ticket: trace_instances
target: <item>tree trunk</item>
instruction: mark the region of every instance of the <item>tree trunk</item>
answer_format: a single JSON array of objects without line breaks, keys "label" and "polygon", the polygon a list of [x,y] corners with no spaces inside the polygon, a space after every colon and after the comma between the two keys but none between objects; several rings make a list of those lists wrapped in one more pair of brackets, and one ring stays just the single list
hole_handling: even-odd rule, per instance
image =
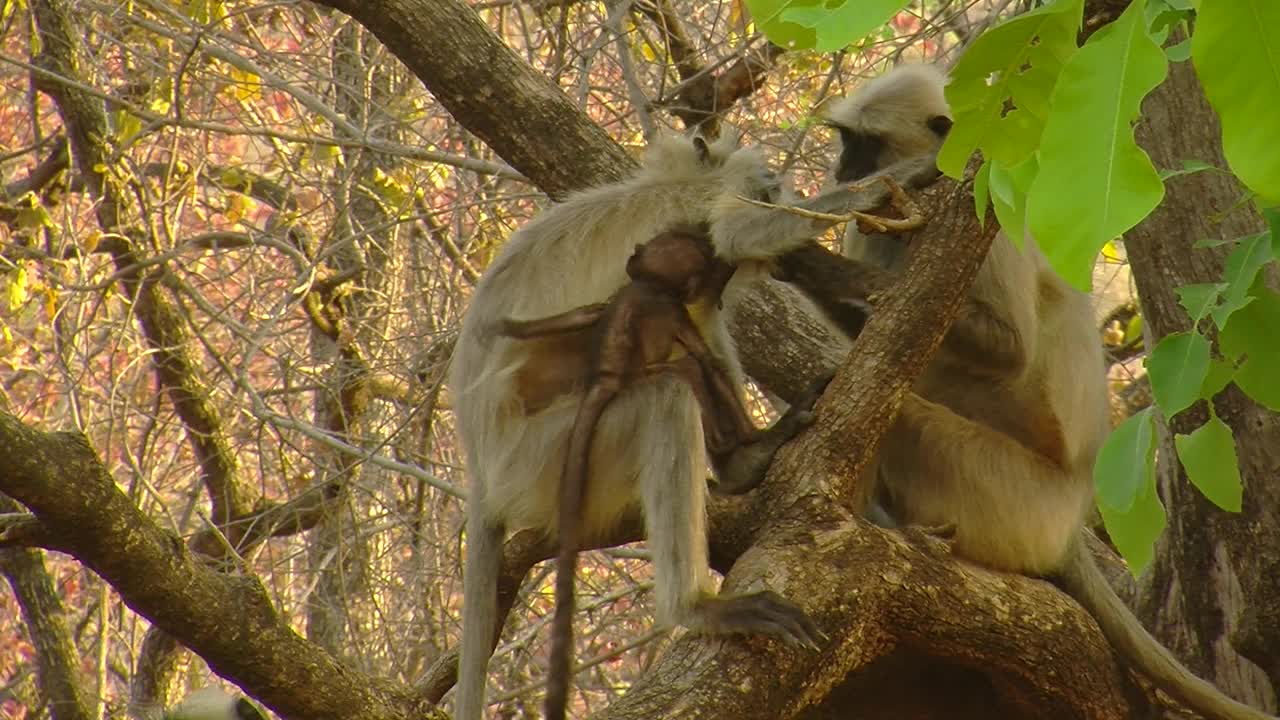
[{"label": "tree trunk", "polygon": [[[1191,667],[1232,696],[1259,707],[1275,709],[1280,677],[1280,560],[1280,448],[1280,419],[1230,385],[1214,399],[1216,414],[1234,430],[1244,487],[1243,511],[1237,515],[1217,508],[1193,488],[1175,457],[1171,433],[1188,434],[1208,418],[1203,402],[1171,419],[1160,441],[1158,474],[1159,491],[1169,517],[1153,566],[1144,578],[1138,600],[1139,613],[1163,641]],[[1263,230],[1261,219],[1238,201],[1243,190],[1231,175],[1201,172],[1168,179],[1164,201],[1153,215],[1124,237],[1149,337],[1155,339],[1190,328],[1190,319],[1178,302],[1174,289],[1185,284],[1220,282],[1229,246],[1195,249],[1192,244],[1204,238],[1235,238]],[[1190,62],[1173,63],[1168,79],[1146,99],[1136,137],[1160,169],[1178,169],[1184,160],[1197,159],[1225,169],[1219,124],[1205,98]]]}]

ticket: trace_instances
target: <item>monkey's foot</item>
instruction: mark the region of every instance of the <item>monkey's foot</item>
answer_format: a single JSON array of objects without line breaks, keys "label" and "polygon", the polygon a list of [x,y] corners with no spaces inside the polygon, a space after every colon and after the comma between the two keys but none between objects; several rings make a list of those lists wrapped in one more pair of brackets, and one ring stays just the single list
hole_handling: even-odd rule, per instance
[{"label": "monkey's foot", "polygon": [[710,634],[761,634],[776,637],[788,643],[816,650],[820,649],[819,643],[828,639],[799,607],[772,591],[762,591],[745,595],[707,596],[701,599],[695,609],[697,617],[689,629]]},{"label": "monkey's foot", "polygon": [[954,538],[956,533],[956,523],[944,523],[936,525],[917,525],[912,527],[929,536],[945,540],[950,540]]},{"label": "monkey's foot", "polygon": [[913,544],[924,548],[928,552],[939,556],[950,555],[956,532],[956,525],[952,522],[935,525],[906,525],[899,528],[903,535]]}]

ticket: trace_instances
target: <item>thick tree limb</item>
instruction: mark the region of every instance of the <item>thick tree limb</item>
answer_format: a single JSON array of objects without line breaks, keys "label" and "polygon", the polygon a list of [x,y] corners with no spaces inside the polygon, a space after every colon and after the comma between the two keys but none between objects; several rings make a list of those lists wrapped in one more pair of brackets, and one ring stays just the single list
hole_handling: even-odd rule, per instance
[{"label": "thick tree limb", "polygon": [[[682,637],[625,697],[604,713],[610,717],[788,717],[838,695],[837,690],[918,657],[929,667],[958,668],[984,680],[977,691],[1007,714],[1061,717],[1128,717],[1132,709],[1125,680],[1095,626],[1075,604],[1043,582],[966,568],[928,545],[906,543],[898,534],[874,530],[840,510],[840,498],[896,410],[907,387],[944,331],[939,313],[952,315],[990,235],[958,231],[944,212],[935,212],[934,226],[954,235],[923,244],[904,287],[882,304],[819,408],[820,425],[785,450],[762,490],[732,503],[737,521],[712,526],[716,561],[737,558],[725,584],[730,589],[767,584],[803,604],[833,638],[823,652],[811,655],[756,638],[735,640]],[[345,670],[282,623],[256,583],[215,574],[148,520],[120,493],[79,435],[39,433],[0,413],[0,456],[18,459],[0,467],[0,489],[12,493],[63,539],[70,552],[113,584],[129,605],[200,653],[216,669],[290,717],[393,718],[427,711],[401,691]],[[349,12],[377,34],[463,122],[541,187],[554,195],[619,177],[633,164],[627,156],[555,89],[502,46],[466,6],[454,0],[326,0],[325,4]],[[763,357],[772,343],[745,338],[744,357]],[[950,200],[951,212],[972,215],[968,197],[961,191]],[[937,692],[937,702],[957,702],[960,696]]]},{"label": "thick tree limb", "polygon": [[[66,610],[55,588],[41,552],[24,548],[0,549],[0,571],[8,580],[20,607],[29,638],[36,649],[37,683],[53,720],[89,720],[94,717],[92,703],[85,693],[83,678],[79,670],[79,658],[66,621]],[[0,511],[12,514],[21,508],[9,497],[0,494]]]},{"label": "thick tree limb", "polygon": [[[819,706],[831,690],[875,671],[882,661],[910,674],[929,664],[954,673],[964,670],[983,681],[936,690],[931,705],[939,713],[963,703],[985,707],[988,716],[1085,717],[1130,717],[1128,686],[1100,632],[1073,602],[1043,582],[967,568],[949,559],[936,541],[912,544],[851,518],[839,504],[909,387],[941,340],[991,240],[994,229],[978,230],[965,190],[943,183],[949,201],[936,216],[899,284],[878,307],[817,409],[819,418],[813,429],[784,449],[755,501],[773,510],[751,547],[730,572],[724,589],[740,591],[768,586],[801,603],[834,641],[816,655],[761,639],[707,640],[688,635],[677,642],[627,695],[598,716],[605,718],[789,717],[809,706]],[[862,712],[884,707],[859,703]]]},{"label": "thick tree limb", "polygon": [[[589,120],[556,85],[513,53],[480,19],[471,8],[456,0],[403,0],[377,3],[366,0],[315,0],[319,4],[345,12],[366,27],[414,73],[455,118],[553,198],[562,198],[567,192],[619,179],[636,164],[599,126]],[[553,151],[546,146],[548,141],[557,145]]]},{"label": "thick tree limb", "polygon": [[[214,522],[223,522],[251,511],[246,489],[238,481],[238,466],[222,428],[221,418],[211,404],[196,363],[189,353],[190,343],[184,317],[165,294],[155,272],[147,273],[133,241],[112,253],[125,293],[135,299],[134,312],[152,349],[157,379],[184,425],[212,503]],[[108,145],[109,129],[102,101],[76,86],[48,81],[37,75],[37,87],[54,100],[63,119],[77,169],[98,202],[95,211],[102,230],[127,236],[126,207],[118,181],[111,176],[112,152]],[[74,10],[61,0],[35,0],[32,5],[43,46],[36,64],[60,77],[82,81],[79,70],[83,53],[81,40],[72,18]]]},{"label": "thick tree limb", "polygon": [[61,539],[67,551],[111,584],[130,607],[201,655],[216,672],[243,686],[282,715],[293,718],[392,720],[440,716],[388,682],[349,671],[327,654],[295,633],[275,612],[264,589],[254,578],[219,574],[190,552],[178,538],[160,529],[120,491],[82,435],[67,432],[43,433],[23,425],[16,417],[0,411],[0,462],[0,489],[28,507]]}]

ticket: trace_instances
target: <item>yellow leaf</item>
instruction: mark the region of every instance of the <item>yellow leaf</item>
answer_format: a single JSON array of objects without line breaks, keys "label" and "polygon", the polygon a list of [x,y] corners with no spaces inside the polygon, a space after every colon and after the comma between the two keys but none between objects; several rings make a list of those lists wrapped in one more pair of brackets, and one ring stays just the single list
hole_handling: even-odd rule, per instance
[{"label": "yellow leaf", "polygon": [[1142,337],[1143,329],[1143,319],[1141,315],[1135,314],[1130,320],[1125,330],[1125,336],[1127,341],[1132,341]]},{"label": "yellow leaf", "polygon": [[10,275],[7,294],[8,308],[11,313],[15,312],[24,305],[28,297],[27,284],[28,279],[25,267],[19,266],[14,273]]},{"label": "yellow leaf", "polygon": [[47,287],[44,292],[45,296],[45,309],[48,317],[51,322],[56,319],[57,307],[57,292],[52,288]]},{"label": "yellow leaf", "polygon": [[93,229],[88,234],[83,237],[82,243],[85,253],[93,253],[98,245],[103,235],[101,231],[97,229]]},{"label": "yellow leaf", "polygon": [[260,78],[256,74],[233,67],[230,72],[231,81],[234,87],[235,97],[241,102],[247,102],[261,98],[261,90],[262,84]]},{"label": "yellow leaf", "polygon": [[1118,249],[1113,241],[1107,241],[1102,248],[1102,254],[1105,260],[1109,262],[1119,263],[1123,261]]}]

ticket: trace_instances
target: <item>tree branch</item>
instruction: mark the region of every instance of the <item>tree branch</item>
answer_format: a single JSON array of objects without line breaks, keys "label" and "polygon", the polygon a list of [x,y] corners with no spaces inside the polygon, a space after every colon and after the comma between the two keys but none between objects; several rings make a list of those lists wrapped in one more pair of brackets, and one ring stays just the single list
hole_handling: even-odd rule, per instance
[{"label": "tree branch", "polygon": [[478,17],[474,10],[457,0],[405,0],[394,2],[374,2],[366,0],[314,0],[319,4],[344,12],[362,24],[396,55],[458,121],[553,198],[561,198],[570,191],[619,179],[636,164],[598,125],[590,121],[557,86],[510,50]]},{"label": "tree branch", "polygon": [[444,716],[386,681],[353,672],[295,633],[275,612],[263,587],[254,578],[219,574],[191,553],[177,537],[164,531],[142,513],[120,490],[81,434],[65,432],[43,433],[27,427],[11,414],[0,412],[0,455],[10,460],[0,464],[0,489],[28,507],[60,538],[65,550],[112,585],[129,607],[200,654],[216,672],[243,686],[283,716],[301,718],[386,720]]},{"label": "tree branch", "polygon": [[[83,678],[79,670],[79,660],[65,616],[66,610],[56,590],[41,553],[31,549],[12,548],[0,550],[0,571],[7,579],[21,608],[29,639],[36,650],[37,680],[42,695],[54,720],[89,720],[94,717],[91,704],[83,689]],[[21,507],[8,497],[0,495],[0,512],[11,513],[19,511]]]},{"label": "tree branch", "polygon": [[[202,480],[211,498],[215,522],[223,522],[251,510],[246,490],[238,480],[238,466],[222,428],[221,419],[209,401],[207,389],[199,380],[198,366],[189,353],[189,338],[183,318],[158,282],[157,272],[143,274],[143,259],[136,253],[137,242],[129,242],[112,253],[127,295],[136,299],[134,309],[144,334],[152,348],[157,377],[187,431],[187,437],[200,464]],[[78,170],[85,179],[90,193],[99,200],[95,211],[102,230],[131,237],[125,226],[126,206],[118,181],[111,175],[112,153],[108,145],[109,129],[102,101],[74,85],[37,80],[37,86],[55,101],[64,122]],[[37,64],[60,77],[78,80],[82,52],[80,37],[71,18],[72,9],[60,0],[37,0],[32,4],[43,46]]]}]

